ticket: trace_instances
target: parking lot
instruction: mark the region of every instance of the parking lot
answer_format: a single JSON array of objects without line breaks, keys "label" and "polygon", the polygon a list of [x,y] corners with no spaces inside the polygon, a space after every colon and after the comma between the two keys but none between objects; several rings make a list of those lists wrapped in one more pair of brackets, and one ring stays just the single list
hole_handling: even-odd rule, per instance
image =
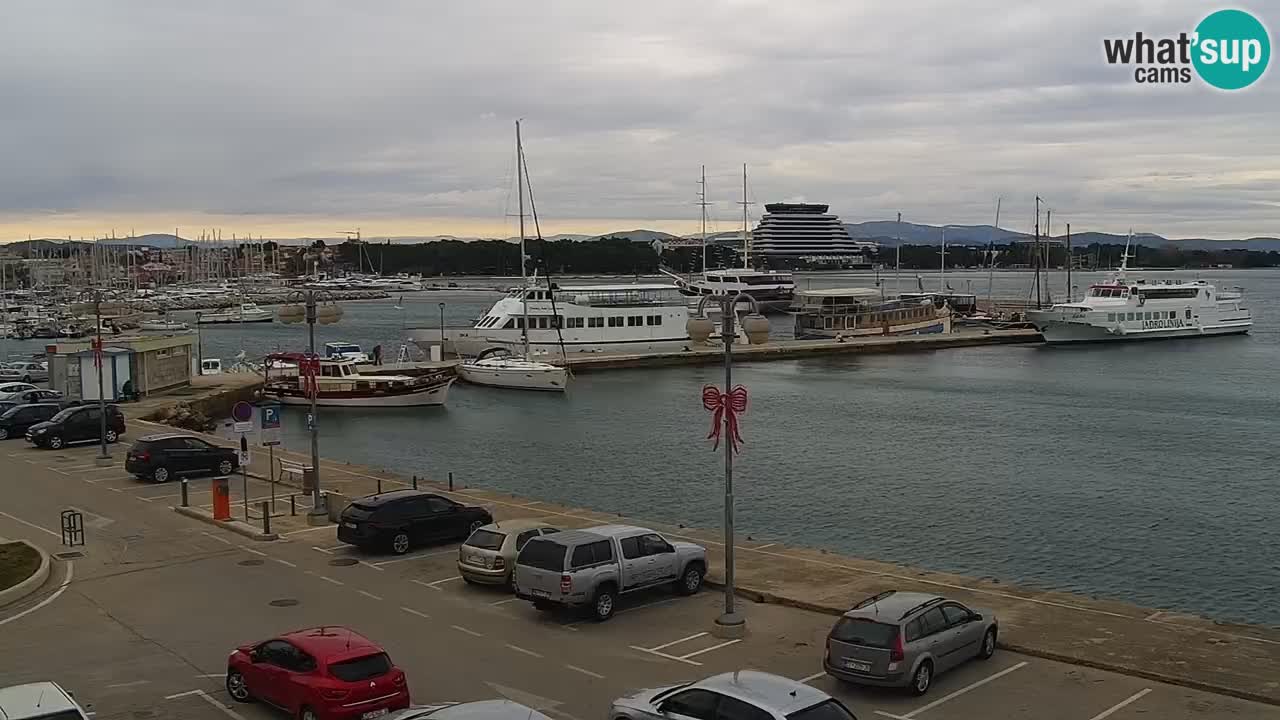
[{"label": "parking lot", "polygon": [[[40,595],[0,610],[0,673],[7,683],[56,678],[103,717],[276,718],[264,707],[232,703],[221,686],[226,656],[234,647],[290,629],[321,624],[348,624],[386,645],[396,662],[407,671],[416,702],[459,701],[506,696],[564,720],[604,718],[611,700],[625,693],[739,669],[758,669],[809,682],[842,699],[861,718],[1022,718],[1089,720],[1140,718],[1280,718],[1280,708],[1001,651],[988,662],[972,662],[938,678],[928,695],[918,699],[898,691],[849,687],[821,673],[824,642],[832,616],[737,600],[748,619],[748,634],[740,640],[717,639],[710,631],[724,598],[712,588],[686,599],[665,591],[624,597],[614,619],[600,624],[569,613],[543,614],[501,589],[468,585],[458,576],[456,543],[420,547],[403,556],[362,553],[337,541],[335,530],[282,521],[282,541],[259,543],[174,513],[180,486],[139,482],[120,469],[126,444],[111,448],[118,465],[106,468],[95,465],[96,445],[44,452],[12,440],[0,448],[0,536],[34,541],[51,552],[61,550],[57,513],[71,507],[84,513],[87,540],[78,557],[61,561]],[[252,502],[270,498],[270,484],[250,478],[245,489],[237,476],[232,484],[234,513],[240,514],[245,491]],[[190,480],[191,504],[211,504],[207,479]],[[553,525],[576,528],[592,522],[556,514],[546,518]],[[530,503],[522,514],[538,518],[538,503]],[[499,518],[518,512],[502,507]],[[288,512],[287,495],[277,512]]]}]

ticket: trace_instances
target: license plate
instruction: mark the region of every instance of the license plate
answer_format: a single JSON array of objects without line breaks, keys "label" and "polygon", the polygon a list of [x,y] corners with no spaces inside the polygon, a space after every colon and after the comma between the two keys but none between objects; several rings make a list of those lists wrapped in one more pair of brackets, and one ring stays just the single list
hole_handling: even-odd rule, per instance
[{"label": "license plate", "polygon": [[844,665],[848,669],[863,672],[869,672],[871,668],[870,664],[868,663],[846,660]]},{"label": "license plate", "polygon": [[371,720],[388,714],[389,710],[386,708],[363,713],[361,716],[361,720]]},{"label": "license plate", "polygon": [[546,591],[536,589],[532,589],[531,594],[536,597],[546,598],[550,598],[550,593]]},{"label": "license plate", "polygon": [[348,522],[344,522],[343,521],[342,526],[351,529],[357,529],[357,525],[354,523]]}]

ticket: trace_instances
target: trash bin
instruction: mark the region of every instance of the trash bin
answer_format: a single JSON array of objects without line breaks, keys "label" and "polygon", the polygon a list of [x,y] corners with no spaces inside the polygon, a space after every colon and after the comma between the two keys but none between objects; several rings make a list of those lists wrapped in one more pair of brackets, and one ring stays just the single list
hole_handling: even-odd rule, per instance
[{"label": "trash bin", "polygon": [[311,492],[315,490],[316,486],[316,473],[314,467],[302,467],[302,489],[306,492]]}]

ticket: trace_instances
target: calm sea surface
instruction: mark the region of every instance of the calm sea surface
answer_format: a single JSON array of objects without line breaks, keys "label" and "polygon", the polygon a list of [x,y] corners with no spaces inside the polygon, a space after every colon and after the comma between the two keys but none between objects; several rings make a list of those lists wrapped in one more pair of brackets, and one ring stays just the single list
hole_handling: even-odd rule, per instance
[{"label": "calm sea surface", "polygon": [[[1238,620],[1280,625],[1280,522],[1280,443],[1280,271],[1220,271],[1198,273],[1221,286],[1243,286],[1255,317],[1255,331],[1246,337],[1062,348],[989,347],[903,355],[813,359],[735,366],[735,380],[748,386],[752,401],[741,430],[747,443],[735,466],[739,531],[761,540],[827,548],[859,556]],[[328,457],[439,478],[452,470],[461,482],[627,515],[715,528],[721,520],[722,458],[705,439],[710,419],[699,403],[702,384],[723,381],[722,369],[709,367],[611,371],[578,376],[562,397],[454,385],[447,407],[380,411],[322,410],[322,453]],[[463,323],[484,311],[496,294],[452,292],[405,295],[399,312],[394,300],[348,304],[341,324],[317,327],[317,339],[380,344],[393,360],[404,325],[437,325],[442,300],[447,324]],[[205,355],[223,357],[305,347],[305,327],[277,325],[204,328]],[[801,275],[801,287],[871,286],[873,275]],[[995,277],[996,296],[1027,295],[1031,276],[1010,272]],[[978,272],[947,274],[952,288],[985,294],[988,277]],[[286,414],[286,445],[299,451],[308,447],[302,417]],[[1193,277],[1193,272],[1164,272],[1145,277]],[[773,319],[777,330],[790,333],[786,316]],[[1078,274],[1075,283],[1084,286],[1101,275]],[[927,290],[938,287],[937,274],[923,278]],[[1057,297],[1065,283],[1060,275],[1051,279]]]}]

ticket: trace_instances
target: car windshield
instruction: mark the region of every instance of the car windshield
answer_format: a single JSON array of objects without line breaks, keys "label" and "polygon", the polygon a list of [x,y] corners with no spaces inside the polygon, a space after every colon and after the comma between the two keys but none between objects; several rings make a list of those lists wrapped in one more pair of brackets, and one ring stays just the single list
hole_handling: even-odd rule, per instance
[{"label": "car windshield", "polygon": [[841,704],[832,698],[787,715],[788,720],[855,720],[853,715]]},{"label": "car windshield", "polygon": [[329,665],[329,672],[332,676],[344,681],[351,682],[375,678],[385,674],[390,671],[392,666],[389,658],[384,652],[372,655],[364,656]]},{"label": "car windshield", "polygon": [[519,555],[516,563],[544,570],[559,572],[564,569],[566,550],[565,546],[553,541],[544,539],[535,539],[526,543]]},{"label": "car windshield", "polygon": [[879,648],[890,648],[899,630],[898,626],[874,621],[863,618],[850,618],[846,617],[839,620],[831,633],[831,637],[836,640],[864,646]]},{"label": "car windshield", "polygon": [[20,406],[17,406],[0,404],[0,419],[6,419],[15,416]]},{"label": "car windshield", "polygon": [[497,550],[501,547],[507,535],[501,533],[482,529],[478,529],[472,534],[465,543],[468,546],[491,550]]},{"label": "car windshield", "polygon": [[51,418],[50,422],[60,422],[64,421],[72,415],[78,408],[68,408],[59,412]]}]

